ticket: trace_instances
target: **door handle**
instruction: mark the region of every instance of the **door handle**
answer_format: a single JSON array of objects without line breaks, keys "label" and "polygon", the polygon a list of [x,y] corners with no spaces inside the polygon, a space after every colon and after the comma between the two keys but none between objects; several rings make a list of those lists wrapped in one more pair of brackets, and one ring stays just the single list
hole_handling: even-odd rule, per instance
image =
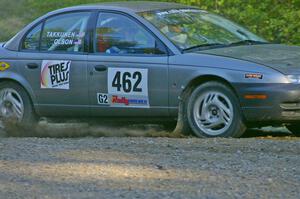
[{"label": "door handle", "polygon": [[39,67],[39,65],[35,63],[30,63],[26,65],[28,69],[35,69]]},{"label": "door handle", "polygon": [[95,71],[99,72],[103,72],[107,70],[107,67],[103,65],[98,65],[94,67]]}]

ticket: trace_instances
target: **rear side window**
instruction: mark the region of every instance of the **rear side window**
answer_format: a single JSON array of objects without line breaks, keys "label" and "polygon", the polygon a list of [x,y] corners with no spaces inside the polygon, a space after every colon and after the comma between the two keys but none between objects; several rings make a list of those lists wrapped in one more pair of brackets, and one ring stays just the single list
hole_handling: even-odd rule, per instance
[{"label": "rear side window", "polygon": [[42,23],[31,30],[26,36],[23,43],[22,48],[23,50],[27,50],[38,51],[39,49],[39,44],[41,32],[42,27]]},{"label": "rear side window", "polygon": [[65,14],[57,16],[51,18],[46,21],[44,26],[41,41],[41,51],[49,51],[72,52],[84,52],[84,40],[86,33],[87,26],[90,15],[90,12],[81,12],[79,13],[73,13]]}]

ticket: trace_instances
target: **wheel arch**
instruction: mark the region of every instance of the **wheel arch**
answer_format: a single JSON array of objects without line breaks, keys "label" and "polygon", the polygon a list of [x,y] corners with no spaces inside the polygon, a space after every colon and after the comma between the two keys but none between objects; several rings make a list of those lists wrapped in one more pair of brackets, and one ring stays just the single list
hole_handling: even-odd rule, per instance
[{"label": "wheel arch", "polygon": [[34,93],[29,84],[26,80],[19,79],[15,78],[5,77],[0,77],[0,83],[7,82],[12,82],[22,87],[28,95],[32,104],[33,106],[35,101],[35,97]]},{"label": "wheel arch", "polygon": [[229,88],[231,89],[240,102],[238,94],[236,90],[230,82],[224,78],[217,75],[200,75],[189,81],[189,82],[185,87],[180,96],[181,99],[183,99],[188,96],[192,92],[194,88],[204,83],[213,81],[223,83]]},{"label": "wheel arch", "polygon": [[[184,88],[180,96],[180,99],[178,111],[178,116],[176,130],[175,128],[174,132],[187,133],[193,133],[193,131],[188,123],[188,118],[187,114],[185,110],[187,105],[186,101],[196,87],[207,82],[212,82],[212,81],[221,83],[226,85],[234,94],[237,98],[239,104],[240,104],[240,100],[238,96],[238,94],[236,90],[230,82],[224,78],[221,77],[217,75],[201,75],[194,78],[188,82]],[[245,119],[243,114],[241,111],[242,120],[245,121]],[[245,126],[242,128],[246,128]],[[239,137],[240,135],[236,136]],[[245,131],[240,131],[243,132]]]}]

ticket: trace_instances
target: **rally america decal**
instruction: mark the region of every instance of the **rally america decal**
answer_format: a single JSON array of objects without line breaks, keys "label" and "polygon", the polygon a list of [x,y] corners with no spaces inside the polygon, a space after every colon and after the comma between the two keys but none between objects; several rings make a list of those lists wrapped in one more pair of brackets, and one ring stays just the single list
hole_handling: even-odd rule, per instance
[{"label": "rally america decal", "polygon": [[148,69],[134,68],[108,68],[108,94],[104,94],[98,93],[97,96],[98,100],[98,104],[103,105],[108,105],[114,107],[119,107],[142,108],[150,108],[149,102],[148,89]]},{"label": "rally america decal", "polygon": [[45,60],[42,62],[41,73],[41,88],[44,89],[64,89],[69,90],[70,74],[71,61],[53,60]]}]

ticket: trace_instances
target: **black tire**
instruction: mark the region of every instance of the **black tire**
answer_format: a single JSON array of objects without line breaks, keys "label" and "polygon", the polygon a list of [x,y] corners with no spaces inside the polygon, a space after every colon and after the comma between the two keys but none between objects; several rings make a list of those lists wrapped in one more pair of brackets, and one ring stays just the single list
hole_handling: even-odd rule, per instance
[{"label": "black tire", "polygon": [[191,129],[188,121],[186,108],[187,106],[187,101],[188,97],[190,94],[189,90],[187,90],[184,96],[181,96],[181,100],[179,104],[178,115],[177,124],[173,133],[185,135],[189,136],[188,135],[192,134],[192,130]]},{"label": "black tire", "polygon": [[[4,89],[12,89],[16,91],[20,96],[22,98],[24,109],[23,116],[21,120],[19,121],[11,121],[9,118],[7,119],[4,118],[4,124],[14,123],[21,126],[27,126],[25,127],[35,126],[37,123],[38,119],[34,111],[32,103],[30,98],[28,94],[23,87],[17,84],[18,83],[11,82],[7,81],[9,82],[1,82],[0,85],[0,92]],[[5,124],[4,127],[5,128],[6,128]]]},{"label": "black tire", "polygon": [[292,124],[285,127],[294,135],[298,137],[300,137],[300,125],[298,124]]},{"label": "black tire", "polygon": [[[220,137],[224,137],[228,138],[231,137],[236,138],[241,137],[246,130],[246,127],[244,123],[239,104],[239,102],[233,91],[223,83],[215,82],[209,82],[202,84],[195,88],[187,100],[185,108],[185,112],[183,117],[184,119],[184,125],[186,129],[189,124],[190,128],[195,135],[201,138]],[[227,98],[231,104],[232,112],[232,120],[230,124],[226,128],[223,133],[214,135],[207,133],[200,128],[196,121],[194,117],[194,107],[196,102],[199,98],[201,96],[209,92],[216,92]]]}]

